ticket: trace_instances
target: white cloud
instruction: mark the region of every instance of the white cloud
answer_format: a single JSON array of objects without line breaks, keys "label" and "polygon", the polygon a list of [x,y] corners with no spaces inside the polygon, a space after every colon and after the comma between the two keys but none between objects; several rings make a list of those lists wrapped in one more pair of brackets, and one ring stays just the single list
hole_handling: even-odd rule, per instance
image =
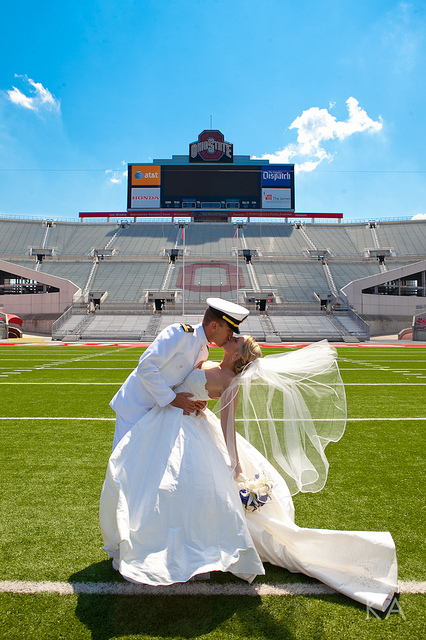
[{"label": "white cloud", "polygon": [[410,219],[415,220],[426,220],[426,213],[420,213],[415,215]]},{"label": "white cloud", "polygon": [[15,78],[20,78],[23,82],[28,95],[16,87],[14,87],[6,92],[11,102],[16,105],[33,111],[39,113],[45,111],[49,111],[59,115],[60,113],[60,101],[55,98],[42,84],[33,80],[25,75],[22,76],[15,74]]},{"label": "white cloud", "polygon": [[[104,172],[107,174],[112,174],[109,178],[109,182],[112,184],[120,184],[124,181],[123,180],[127,178],[127,169],[123,171],[121,170],[111,170],[109,169]],[[123,166],[127,166],[126,162],[122,160],[121,165]]]},{"label": "white cloud", "polygon": [[[297,129],[297,143],[291,143],[281,150],[271,154],[263,154],[260,159],[266,159],[274,163],[286,163],[300,157],[300,162],[296,163],[295,170],[308,172],[314,170],[324,159],[332,160],[332,155],[325,150],[323,142],[334,139],[342,140],[354,134],[367,131],[371,133],[380,131],[383,125],[380,116],[378,122],[371,119],[361,107],[355,98],[351,97],[346,101],[349,115],[347,121],[339,121],[324,108],[312,107],[304,112],[293,121],[289,129]],[[330,103],[329,109],[334,108],[334,103]]]}]

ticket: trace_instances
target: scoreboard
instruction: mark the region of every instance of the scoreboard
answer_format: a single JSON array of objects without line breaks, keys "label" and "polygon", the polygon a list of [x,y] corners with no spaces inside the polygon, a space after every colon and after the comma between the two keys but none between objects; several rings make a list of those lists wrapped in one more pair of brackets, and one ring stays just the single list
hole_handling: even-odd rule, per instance
[{"label": "scoreboard", "polygon": [[294,165],[265,164],[267,161],[257,163],[244,156],[235,158],[233,154],[233,145],[225,141],[222,133],[215,130],[202,131],[197,142],[190,144],[188,158],[178,156],[179,161],[158,162],[158,164],[128,164],[128,211],[148,209],[208,210],[229,209],[257,209],[294,211]]},{"label": "scoreboard", "polygon": [[205,208],[210,204],[217,208],[225,208],[231,206],[246,206],[260,208],[259,193],[259,174],[257,167],[228,165],[196,165],[192,164],[188,166],[163,166],[162,171],[162,206]]}]

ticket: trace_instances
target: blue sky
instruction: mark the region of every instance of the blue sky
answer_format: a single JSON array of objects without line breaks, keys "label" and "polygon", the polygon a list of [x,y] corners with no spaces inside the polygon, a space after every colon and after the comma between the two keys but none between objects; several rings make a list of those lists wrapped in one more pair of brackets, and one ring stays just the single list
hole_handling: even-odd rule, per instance
[{"label": "blue sky", "polygon": [[24,1],[3,4],[0,31],[0,214],[76,219],[79,211],[126,211],[126,163],[143,163],[188,152],[188,144],[213,123],[234,146],[234,154],[268,158],[272,161],[296,164],[296,212],[343,212],[345,220],[426,216],[425,107],[426,1],[336,0],[315,1],[262,0],[72,0],[67,3],[51,0]]}]

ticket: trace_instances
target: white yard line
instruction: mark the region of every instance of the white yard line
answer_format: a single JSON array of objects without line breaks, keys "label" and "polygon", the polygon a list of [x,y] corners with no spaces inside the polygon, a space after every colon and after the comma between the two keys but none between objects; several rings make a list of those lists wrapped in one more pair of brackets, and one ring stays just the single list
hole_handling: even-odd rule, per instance
[{"label": "white yard line", "polygon": [[[210,595],[265,596],[269,595],[282,596],[311,595],[334,594],[335,590],[323,584],[297,583],[271,584],[267,583],[255,585],[243,584],[220,584],[201,581],[192,581],[188,583],[154,587],[147,585],[117,582],[104,583],[100,582],[76,583],[39,581],[35,582],[25,581],[0,581],[0,592],[31,594],[44,593],[57,593],[63,595],[94,595],[103,594],[126,595]],[[426,582],[408,581],[409,582],[399,581],[399,593],[418,594],[426,594]]]},{"label": "white yard line", "polygon": [[54,364],[56,365],[37,365],[32,369],[16,369],[13,371],[26,372],[31,372],[35,370],[39,371],[46,368],[50,368],[55,366],[55,371],[73,371],[82,370],[87,372],[94,371],[96,372],[108,370],[127,370],[132,371],[134,367],[130,366],[126,367],[99,367],[95,366],[85,367],[64,367]]},{"label": "white yard line", "polygon": [[77,421],[115,421],[115,417],[109,417],[105,418],[99,417],[63,417],[51,416],[53,417],[45,416],[31,416],[23,417],[19,416],[3,417],[0,416],[0,421],[5,420],[11,420],[15,421],[22,420],[45,420],[49,421],[54,420]]},{"label": "white yard line", "polygon": [[[20,420],[44,420],[51,421],[55,420],[64,421],[115,421],[115,417],[74,417],[60,416],[62,417],[54,416],[0,416],[0,421],[5,420],[17,421]],[[348,418],[347,422],[388,421],[394,421],[398,422],[407,421],[425,421],[426,417],[422,416],[423,417],[377,417],[355,418]],[[334,419],[322,418],[320,419],[314,419],[315,422],[319,422],[342,421],[339,419]],[[242,422],[243,418],[236,418],[236,422]],[[248,419],[249,422],[254,422],[258,421],[254,418],[252,419]]]},{"label": "white yard line", "polygon": [[[57,358],[42,364],[35,364],[30,371],[36,371],[46,369],[50,369],[53,367],[59,367],[64,364],[68,364],[74,362],[78,362],[95,358],[100,358],[105,355],[110,355],[109,351],[103,351],[105,352],[85,354],[81,356],[73,358],[68,358],[64,360],[60,360]],[[6,373],[6,377],[12,373],[20,373],[19,368],[11,372],[3,372],[2,378]],[[122,351],[129,347],[116,348],[115,353]],[[0,359],[0,363],[3,361]],[[27,384],[33,384],[32,382]],[[96,384],[102,384],[101,382]],[[81,383],[75,383],[78,384],[83,384]]]},{"label": "white yard line", "polygon": [[[114,382],[53,382],[16,382],[2,381],[0,385],[47,385],[52,386],[52,384],[56,385],[84,385],[88,386],[93,385],[101,386],[110,385],[122,385],[124,381]],[[344,387],[353,386],[425,386],[426,383],[405,382],[399,383],[367,383],[345,383]],[[18,372],[8,372],[5,376]],[[415,373],[410,375],[416,375]]]},{"label": "white yard line", "polygon": [[[24,371],[29,372],[35,370],[40,370],[45,368],[58,367],[57,371],[71,371],[82,370],[87,371],[132,370],[135,368],[135,364],[124,367],[105,367],[101,366],[79,367],[69,367],[61,366],[63,363],[51,363],[53,364],[38,365],[34,365],[33,369],[14,369],[17,371]],[[388,367],[383,367],[378,365],[374,365],[367,371],[382,371],[390,373],[404,373],[410,371],[426,371],[426,368],[410,369],[391,369]],[[350,371],[366,371],[365,367],[354,368],[346,367],[341,367],[339,372],[344,373]]]}]

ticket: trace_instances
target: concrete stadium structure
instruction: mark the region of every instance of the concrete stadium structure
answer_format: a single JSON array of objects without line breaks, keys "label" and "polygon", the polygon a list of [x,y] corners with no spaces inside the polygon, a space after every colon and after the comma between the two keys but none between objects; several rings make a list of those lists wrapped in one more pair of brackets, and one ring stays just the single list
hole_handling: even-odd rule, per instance
[{"label": "concrete stadium structure", "polygon": [[364,341],[370,336],[398,332],[411,324],[413,315],[426,311],[426,221],[404,221],[351,223],[257,222],[236,225],[231,223],[195,222],[188,224],[119,221],[104,223],[0,219],[0,307],[6,312],[17,313],[24,319],[24,330],[51,333],[57,340],[152,340],[165,325],[175,321],[197,322],[204,310],[206,297],[217,296],[245,304],[251,311],[244,330],[263,342],[309,341],[327,338],[333,341]]}]

